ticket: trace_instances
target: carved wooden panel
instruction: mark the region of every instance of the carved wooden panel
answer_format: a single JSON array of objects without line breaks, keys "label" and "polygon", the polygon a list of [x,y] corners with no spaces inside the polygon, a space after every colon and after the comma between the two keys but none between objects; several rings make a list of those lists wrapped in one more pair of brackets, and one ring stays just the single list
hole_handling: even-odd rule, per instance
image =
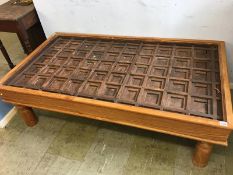
[{"label": "carved wooden panel", "polygon": [[185,44],[153,42],[147,42],[135,41],[102,39],[102,40],[91,38],[60,37],[48,45],[46,49],[36,57],[6,83],[8,85],[58,93],[102,100],[157,109],[167,111],[171,111],[196,116],[222,120],[222,111],[218,53],[217,46],[211,45]]}]

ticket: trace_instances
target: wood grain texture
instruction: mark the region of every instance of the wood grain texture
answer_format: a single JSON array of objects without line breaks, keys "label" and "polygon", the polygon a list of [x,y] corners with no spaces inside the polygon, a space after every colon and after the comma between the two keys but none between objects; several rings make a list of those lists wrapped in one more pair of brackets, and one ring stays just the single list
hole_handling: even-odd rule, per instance
[{"label": "wood grain texture", "polygon": [[25,122],[27,126],[32,127],[36,125],[38,121],[38,120],[32,109],[28,107],[18,105],[16,106],[18,110],[18,111],[20,114],[20,115]]},{"label": "wood grain texture", "polygon": [[15,0],[11,0],[1,5],[0,6],[0,20],[11,20],[11,21],[15,20],[15,21],[20,19],[21,18],[25,17],[23,16],[33,11],[35,11],[34,5],[32,4],[28,6],[24,6],[12,5],[12,2]]},{"label": "wood grain texture", "polygon": [[33,4],[26,6],[13,5],[12,3],[15,2],[11,0],[1,5],[0,6],[0,31],[17,33],[17,35],[21,43],[25,53],[29,53],[28,54],[46,39],[45,35],[41,26],[40,22]]},{"label": "wood grain texture", "polygon": [[231,97],[230,86],[228,72],[227,60],[226,56],[226,52],[225,43],[223,42],[221,42],[217,45],[219,45],[219,55],[220,73],[221,84],[222,98],[222,104],[225,115],[224,117],[228,123],[228,125],[233,126],[233,122],[232,105],[232,101]]},{"label": "wood grain texture", "polygon": [[[121,124],[174,135],[215,144],[226,145],[229,135],[233,128],[232,121],[232,114],[231,103],[229,93],[229,84],[226,69],[226,58],[224,54],[225,52],[221,41],[201,40],[167,39],[143,37],[112,36],[104,35],[71,34],[58,33],[51,37],[38,48],[11,71],[1,80],[0,89],[4,101],[10,102],[15,104],[61,112],[90,118],[100,120]],[[117,40],[118,39],[136,41],[134,40],[139,40],[147,42],[166,42],[204,44],[210,45],[215,44],[220,45],[219,50],[221,65],[220,63],[222,97],[224,109],[225,120],[224,125],[220,124],[219,121],[193,116],[192,115],[188,117],[182,114],[177,113],[126,105],[122,104],[118,104],[91,99],[65,95],[28,89],[3,85],[4,83],[27,64],[32,59],[33,59],[51,43],[55,39],[61,36],[66,36],[90,38],[97,38]]]},{"label": "wood grain texture", "polygon": [[211,154],[213,147],[213,145],[205,142],[198,142],[196,146],[195,151],[193,157],[193,164],[199,167],[205,167],[208,163],[209,158]]},{"label": "wood grain texture", "polygon": [[[105,121],[145,129],[183,137],[222,145],[227,145],[227,139],[231,131],[229,127],[220,126],[218,121],[203,118],[189,117],[188,118],[181,114],[150,109],[106,102],[78,97],[74,97],[60,94],[59,95],[52,93],[27,89],[19,88],[15,92],[14,87],[7,87],[7,89],[0,91],[4,94],[3,97],[4,101],[13,103],[14,104],[27,106],[49,110],[85,117],[93,119]],[[17,93],[17,98],[13,95]],[[13,91],[10,90],[13,88]]]}]

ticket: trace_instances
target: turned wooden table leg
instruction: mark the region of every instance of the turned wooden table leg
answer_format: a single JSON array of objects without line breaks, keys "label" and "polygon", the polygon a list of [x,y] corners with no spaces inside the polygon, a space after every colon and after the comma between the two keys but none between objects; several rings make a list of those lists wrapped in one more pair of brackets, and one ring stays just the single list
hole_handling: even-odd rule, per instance
[{"label": "turned wooden table leg", "polygon": [[193,164],[196,166],[201,167],[205,167],[208,163],[209,158],[211,154],[213,146],[212,144],[204,142],[198,142],[196,146],[195,151],[193,157]]},{"label": "turned wooden table leg", "polygon": [[18,105],[16,106],[18,110],[18,113],[19,111],[21,117],[22,117],[26,124],[26,125],[31,127],[37,124],[38,120],[32,109],[32,108],[24,106],[20,106]]}]

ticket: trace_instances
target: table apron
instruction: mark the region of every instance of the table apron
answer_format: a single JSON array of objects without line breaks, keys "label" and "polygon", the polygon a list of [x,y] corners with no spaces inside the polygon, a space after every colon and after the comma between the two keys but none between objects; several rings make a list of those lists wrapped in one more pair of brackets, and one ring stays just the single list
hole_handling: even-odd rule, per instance
[{"label": "table apron", "polygon": [[175,119],[167,118],[159,116],[154,115],[144,114],[136,112],[129,111],[103,106],[98,106],[75,101],[72,101],[68,95],[66,99],[56,98],[52,98],[40,95],[35,93],[34,95],[29,94],[25,93],[20,93],[2,89],[1,91],[3,100],[14,104],[27,106],[42,109],[64,113],[99,120],[130,126],[163,133],[182,137],[187,138],[194,140],[203,141],[210,143],[222,145],[227,145],[227,140],[232,130],[228,128],[219,127],[203,124],[197,123],[193,123],[187,120],[183,120],[183,121]]},{"label": "table apron", "polygon": [[6,32],[17,33],[18,31],[17,26],[17,22],[16,21],[12,21],[4,20],[5,21],[0,21],[0,31],[2,32]]}]

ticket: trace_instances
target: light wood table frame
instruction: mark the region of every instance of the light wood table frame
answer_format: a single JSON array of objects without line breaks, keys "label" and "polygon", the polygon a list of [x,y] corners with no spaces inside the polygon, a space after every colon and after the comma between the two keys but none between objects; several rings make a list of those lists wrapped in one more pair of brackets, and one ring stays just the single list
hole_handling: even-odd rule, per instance
[{"label": "light wood table frame", "polygon": [[[36,108],[60,112],[89,118],[135,127],[163,133],[186,138],[198,141],[193,158],[193,163],[198,166],[202,167],[206,166],[212,149],[212,145],[215,144],[227,146],[227,140],[233,128],[233,122],[231,98],[228,76],[225,49],[225,45],[223,41],[203,40],[175,39],[169,39],[145,37],[134,37],[102,35],[76,34],[56,33],[47,40],[28,56],[4,77],[1,79],[0,86],[0,92],[1,98],[5,101],[16,105],[23,118],[28,126],[33,126],[37,123],[37,119],[32,110],[31,107]],[[218,46],[222,97],[223,114],[224,121],[221,121],[198,117],[192,116],[187,117],[186,115],[177,113],[126,105],[85,98],[65,95],[47,92],[4,85],[4,83],[28,62],[36,56],[54,39],[59,36],[72,36],[105,39],[124,39],[131,40],[154,41],[180,43],[207,44],[214,44]]]}]

